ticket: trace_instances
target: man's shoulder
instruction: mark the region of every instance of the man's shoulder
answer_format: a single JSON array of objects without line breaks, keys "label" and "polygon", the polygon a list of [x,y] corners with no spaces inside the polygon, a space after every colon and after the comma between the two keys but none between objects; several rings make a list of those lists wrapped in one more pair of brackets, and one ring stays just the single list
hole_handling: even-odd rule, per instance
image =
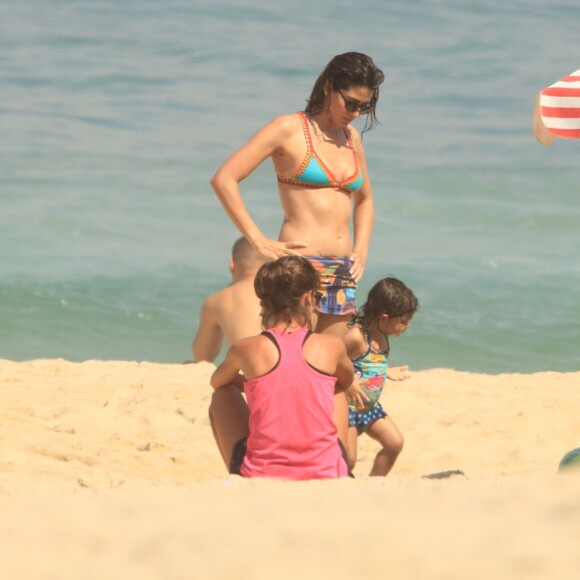
[{"label": "man's shoulder", "polygon": [[235,291],[234,287],[236,283],[232,282],[231,284],[215,292],[210,295],[205,299],[204,303],[213,308],[218,307],[226,299],[234,293]]},{"label": "man's shoulder", "polygon": [[213,309],[221,302],[220,297],[222,290],[220,290],[206,297],[202,305],[202,309]]},{"label": "man's shoulder", "polygon": [[240,321],[246,319],[249,312],[258,317],[259,313],[259,300],[255,293],[252,281],[247,282],[240,280],[212,294],[206,298],[202,306],[202,311],[220,321],[220,324],[226,325],[231,329],[236,326],[230,318],[230,315],[239,314],[237,325],[239,330]]},{"label": "man's shoulder", "polygon": [[255,300],[257,301],[258,299],[255,293],[254,284],[254,276],[243,278],[234,282],[230,285],[219,292],[218,299]]}]

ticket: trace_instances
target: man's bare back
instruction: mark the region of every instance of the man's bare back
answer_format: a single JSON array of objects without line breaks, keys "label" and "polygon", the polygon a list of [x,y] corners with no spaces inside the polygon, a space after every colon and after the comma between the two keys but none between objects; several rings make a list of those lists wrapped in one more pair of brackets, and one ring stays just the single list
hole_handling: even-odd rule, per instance
[{"label": "man's bare back", "polygon": [[260,304],[254,289],[254,280],[255,274],[264,259],[258,255],[244,238],[240,238],[234,245],[230,265],[233,281],[230,285],[209,296],[205,301],[201,309],[198,330],[192,346],[194,362],[206,361],[213,362],[219,355],[223,340],[230,345],[238,339],[256,335],[261,332]]}]

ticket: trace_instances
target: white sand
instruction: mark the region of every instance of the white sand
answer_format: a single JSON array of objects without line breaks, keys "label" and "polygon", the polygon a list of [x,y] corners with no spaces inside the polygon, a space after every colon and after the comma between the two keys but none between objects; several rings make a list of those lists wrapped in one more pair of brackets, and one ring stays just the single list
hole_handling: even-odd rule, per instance
[{"label": "white sand", "polygon": [[[580,470],[557,473],[559,461],[568,450],[580,446],[580,372],[492,376],[437,369],[415,373],[411,381],[389,384],[381,400],[405,436],[406,446],[390,477],[375,480],[367,477],[377,446],[371,439],[361,436],[356,480],[291,483],[228,477],[212,439],[206,415],[211,391],[208,381],[214,365],[160,365],[151,363],[41,360],[21,363],[0,360],[0,571],[6,580],[225,579],[393,578],[398,580],[537,579],[580,580]],[[456,469],[466,474],[437,480],[421,476]]]}]

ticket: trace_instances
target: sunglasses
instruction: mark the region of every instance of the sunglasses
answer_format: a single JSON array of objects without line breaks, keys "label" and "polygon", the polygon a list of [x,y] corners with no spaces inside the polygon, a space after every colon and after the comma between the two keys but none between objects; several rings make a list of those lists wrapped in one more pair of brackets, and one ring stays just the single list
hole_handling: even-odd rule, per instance
[{"label": "sunglasses", "polygon": [[313,291],[314,301],[316,306],[318,306],[323,296],[323,295],[324,294],[319,291]]},{"label": "sunglasses", "polygon": [[372,100],[366,103],[361,103],[358,101],[345,96],[341,91],[337,89],[337,91],[343,99],[346,111],[351,113],[358,112],[362,115],[363,114],[367,114],[372,111],[375,107],[376,103]]}]

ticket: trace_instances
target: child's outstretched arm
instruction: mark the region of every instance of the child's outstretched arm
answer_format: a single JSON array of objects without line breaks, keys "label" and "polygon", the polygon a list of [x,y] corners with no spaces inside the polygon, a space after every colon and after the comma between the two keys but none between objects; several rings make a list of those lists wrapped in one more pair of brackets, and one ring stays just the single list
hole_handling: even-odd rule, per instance
[{"label": "child's outstretched arm", "polygon": [[408,366],[404,365],[404,366],[393,367],[389,367],[387,371],[387,378],[394,381],[402,381],[411,378],[411,374]]}]

